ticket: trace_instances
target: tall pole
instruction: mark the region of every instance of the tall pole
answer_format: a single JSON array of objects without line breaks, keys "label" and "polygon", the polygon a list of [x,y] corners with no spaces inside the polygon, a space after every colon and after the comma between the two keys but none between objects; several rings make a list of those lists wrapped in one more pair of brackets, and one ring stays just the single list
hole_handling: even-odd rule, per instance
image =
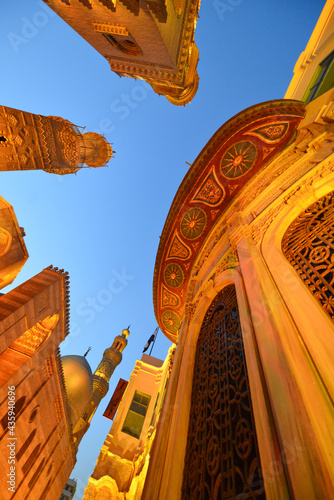
[{"label": "tall pole", "polygon": [[151,355],[155,342],[159,329],[159,327],[157,327],[155,336],[154,337],[154,338],[151,349],[149,355]]}]

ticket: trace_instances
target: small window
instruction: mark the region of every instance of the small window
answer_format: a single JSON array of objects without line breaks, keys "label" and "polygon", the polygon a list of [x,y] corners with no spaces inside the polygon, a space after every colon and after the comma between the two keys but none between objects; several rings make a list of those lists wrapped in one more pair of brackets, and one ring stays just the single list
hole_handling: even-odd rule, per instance
[{"label": "small window", "polygon": [[46,475],[47,478],[50,474],[53,467],[54,461],[52,461],[48,468]]},{"label": "small window", "polygon": [[32,412],[29,418],[29,423],[32,423],[35,419],[38,413],[39,413],[40,407],[38,404],[32,411]]},{"label": "small window", "polygon": [[34,464],[38,457],[40,446],[41,448],[41,443],[39,443],[34,449],[23,466],[22,469],[23,474],[26,475]]},{"label": "small window", "polygon": [[128,38],[124,38],[123,36],[116,37],[110,34],[103,33],[103,36],[108,40],[111,45],[129,56],[133,56],[137,57],[141,55],[141,50],[135,41],[132,40]]},{"label": "small window", "polygon": [[19,461],[29,446],[33,439],[36,433],[36,429],[34,429],[30,434],[19,450],[16,455],[16,459]]},{"label": "small window", "polygon": [[30,480],[28,484],[29,490],[31,490],[34,486],[42,472],[44,463],[45,461],[45,457],[44,457],[36,469],[35,473],[34,474]]},{"label": "small window", "polygon": [[307,103],[315,99],[329,90],[334,87],[334,51],[332,51],[319,65],[316,70],[314,75],[306,91],[302,100]]},{"label": "small window", "polygon": [[135,390],[135,393],[127,415],[123,425],[122,431],[138,439],[139,439],[144,422],[151,396],[145,394]]},{"label": "small window", "polygon": [[[16,400],[14,408],[15,415],[16,419],[17,419],[24,405],[25,399],[26,401],[26,396],[22,396],[22,397],[17,400]],[[7,430],[8,426],[8,416],[9,418],[8,411],[0,421],[3,428],[4,432]]]}]

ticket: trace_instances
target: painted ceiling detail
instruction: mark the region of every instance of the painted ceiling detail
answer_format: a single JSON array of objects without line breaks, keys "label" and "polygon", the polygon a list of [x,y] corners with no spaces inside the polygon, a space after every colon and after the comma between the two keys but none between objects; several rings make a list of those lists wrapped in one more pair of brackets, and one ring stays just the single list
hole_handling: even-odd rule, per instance
[{"label": "painted ceiling detail", "polygon": [[229,179],[235,179],[245,175],[251,170],[255,163],[258,155],[258,148],[253,144],[247,141],[235,144],[227,150],[222,159],[220,168],[223,176]]},{"label": "painted ceiling detail", "polygon": [[190,208],[184,215],[181,221],[180,225],[181,233],[185,238],[190,239],[197,239],[202,233],[206,225],[207,219],[205,211],[199,208]]},{"label": "painted ceiling detail", "polygon": [[193,266],[206,239],[219,221],[226,208],[243,189],[247,189],[247,183],[259,170],[270,163],[293,139],[297,128],[305,113],[305,105],[301,102],[293,100],[279,100],[262,103],[248,108],[226,122],[212,137],[197,157],[183,180],[171,206],[161,237],[156,260],[153,287],[155,313],[160,327],[167,337],[173,342],[177,342],[185,307],[187,289]]},{"label": "painted ceiling detail", "polygon": [[174,334],[178,333],[179,329],[180,329],[181,323],[179,315],[172,310],[170,309],[166,309],[162,314],[162,321],[165,328],[164,329],[173,334]]},{"label": "painted ceiling detail", "polygon": [[289,122],[278,123],[274,123],[268,126],[264,126],[250,131],[249,135],[259,136],[264,142],[268,143],[279,142],[287,132],[289,127]]},{"label": "painted ceiling detail", "polygon": [[219,183],[216,178],[213,171],[212,171],[205,180],[193,199],[193,201],[199,201],[209,205],[214,206],[220,203],[225,195],[225,191],[223,187]]},{"label": "painted ceiling detail", "polygon": [[163,286],[162,295],[162,307],[171,306],[177,307],[178,306],[180,301],[179,297],[175,294],[171,292]]},{"label": "painted ceiling detail", "polygon": [[182,242],[177,234],[175,234],[171,244],[167,258],[171,258],[188,259],[191,254],[191,251],[189,247],[183,242]]},{"label": "painted ceiling detail", "polygon": [[164,276],[166,284],[173,288],[180,287],[183,283],[185,278],[184,275],[183,271],[180,265],[176,263],[170,263],[165,267]]}]

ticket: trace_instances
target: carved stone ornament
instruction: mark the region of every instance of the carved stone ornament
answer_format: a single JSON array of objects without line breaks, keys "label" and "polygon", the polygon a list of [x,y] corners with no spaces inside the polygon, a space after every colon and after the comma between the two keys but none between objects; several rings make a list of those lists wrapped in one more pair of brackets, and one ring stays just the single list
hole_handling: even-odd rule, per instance
[{"label": "carved stone ornament", "polygon": [[[243,111],[224,124],[213,136],[193,163],[185,177],[176,195],[167,218],[161,238],[156,261],[154,283],[154,306],[159,325],[166,336],[172,340],[179,334],[175,323],[169,324],[175,314],[178,319],[183,318],[185,300],[193,300],[188,285],[190,276],[196,276],[196,271],[193,267],[198,261],[200,251],[202,260],[208,258],[215,245],[220,243],[216,230],[229,207],[234,206],[234,213],[230,212],[231,221],[229,231],[234,233],[233,248],[242,232],[236,234],[236,228],[239,224],[238,215],[245,198],[254,195],[244,188],[257,175],[285,149],[294,136],[296,130],[305,113],[305,105],[299,101],[279,100],[259,104]],[[166,302],[166,290],[177,295],[179,299],[178,305]],[[176,268],[181,265],[183,276],[166,267],[171,260]],[[236,267],[237,257],[234,253],[233,259],[223,265]],[[212,235],[215,240],[207,244]],[[219,229],[221,238],[223,229]],[[236,209],[235,201],[239,203]]]}]

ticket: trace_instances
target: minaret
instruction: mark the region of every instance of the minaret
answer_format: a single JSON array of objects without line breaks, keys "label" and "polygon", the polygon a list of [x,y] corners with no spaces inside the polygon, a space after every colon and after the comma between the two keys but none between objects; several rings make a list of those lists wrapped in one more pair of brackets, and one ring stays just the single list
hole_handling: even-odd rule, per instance
[{"label": "minaret", "polygon": [[113,155],[112,147],[102,135],[93,132],[83,133],[69,121],[59,117],[37,115],[0,105],[0,171],[25,170],[35,170],[40,169],[50,173],[55,173],[61,175],[77,172],[85,164],[89,167],[100,167],[105,165]]},{"label": "minaret", "polygon": [[127,338],[129,334],[129,329],[124,329],[120,335],[116,336],[111,347],[110,347],[104,351],[103,357],[93,375],[93,390],[89,401],[80,419],[74,429],[73,432],[80,441],[90,425],[90,422],[100,402],[109,390],[109,381],[115,369],[120,363],[122,360],[122,352],[127,345]]}]

